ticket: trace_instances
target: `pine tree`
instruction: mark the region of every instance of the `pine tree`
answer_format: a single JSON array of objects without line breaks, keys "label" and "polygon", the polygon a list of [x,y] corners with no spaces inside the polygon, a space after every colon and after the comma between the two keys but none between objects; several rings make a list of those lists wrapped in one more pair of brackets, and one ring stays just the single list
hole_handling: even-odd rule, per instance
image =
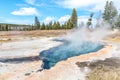
[{"label": "pine tree", "polygon": [[101,25],[101,19],[102,15],[101,10],[100,10],[96,19],[97,21],[95,25],[96,28],[99,28]]},{"label": "pine tree", "polygon": [[60,24],[57,20],[56,25],[56,29],[60,29]]},{"label": "pine tree", "polygon": [[41,26],[41,30],[45,30],[45,26],[44,21]]},{"label": "pine tree", "polygon": [[61,29],[66,29],[66,23],[65,23],[61,25]]},{"label": "pine tree", "polygon": [[117,18],[116,24],[115,24],[117,28],[119,28],[120,30],[120,14]]},{"label": "pine tree", "polygon": [[53,30],[57,29],[57,22],[53,22],[55,23],[53,24],[52,29],[55,29]]},{"label": "pine tree", "polygon": [[32,23],[31,28],[33,31],[34,29],[34,25]]},{"label": "pine tree", "polygon": [[5,30],[8,31],[8,25],[6,23]]},{"label": "pine tree", "polygon": [[0,23],[0,31],[2,31],[2,27]]},{"label": "pine tree", "polygon": [[77,27],[77,13],[75,8],[73,8],[72,12],[71,21],[73,25],[73,27]]},{"label": "pine tree", "polygon": [[49,25],[47,24],[45,24],[45,30],[49,30]]},{"label": "pine tree", "polygon": [[73,28],[73,24],[72,24],[70,19],[69,19],[66,24],[67,29],[69,29]]},{"label": "pine tree", "polygon": [[40,24],[40,23],[37,16],[35,16],[35,25],[34,23],[35,29],[41,29]]},{"label": "pine tree", "polygon": [[52,30],[52,21],[50,21],[48,25],[50,30],[51,28]]},{"label": "pine tree", "polygon": [[84,22],[80,22],[79,27],[80,28],[84,27],[85,26]]},{"label": "pine tree", "polygon": [[90,27],[92,24],[92,18],[94,14],[92,13],[91,12],[90,17],[88,20],[87,24],[87,28],[90,29]]},{"label": "pine tree", "polygon": [[114,20],[115,22],[115,17],[116,17],[118,12],[114,5],[112,1],[108,2],[107,0],[103,14],[103,19],[108,22],[108,23],[112,25],[113,28],[115,23]]}]

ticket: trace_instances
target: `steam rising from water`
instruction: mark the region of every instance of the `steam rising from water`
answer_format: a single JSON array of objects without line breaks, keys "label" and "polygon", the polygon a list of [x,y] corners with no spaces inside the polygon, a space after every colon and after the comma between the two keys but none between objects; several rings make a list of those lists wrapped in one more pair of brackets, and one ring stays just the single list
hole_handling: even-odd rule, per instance
[{"label": "steam rising from water", "polygon": [[63,44],[59,46],[52,48],[48,50],[42,51],[40,54],[41,59],[43,59],[43,66],[41,66],[45,69],[48,69],[55,65],[56,63],[62,60],[66,60],[66,59],[74,56],[78,56],[78,55],[87,53],[91,52],[95,52],[104,47],[103,46],[103,45],[96,43],[88,42],[86,41],[78,44],[74,44],[70,42],[66,42]]},{"label": "steam rising from water", "polygon": [[64,42],[63,45],[57,46],[59,47],[52,48],[48,50],[41,52],[40,55],[41,59],[43,59],[43,68],[49,69],[51,67],[55,65],[58,61],[65,60],[70,57],[79,55],[85,53],[93,52],[98,50],[102,48],[103,47],[101,43],[100,44],[100,40],[102,40],[105,36],[109,34],[108,26],[105,25],[103,25],[107,27],[103,27],[102,25],[102,27],[90,30],[86,28],[81,28],[75,29],[63,36],[61,39],[65,41]]},{"label": "steam rising from water", "polygon": [[[69,46],[69,44],[63,47],[62,46],[63,50],[61,50],[61,46],[59,50],[59,48],[56,48],[52,49],[51,49],[40,54],[41,57],[41,55],[43,56],[49,60],[53,61],[52,62],[51,65],[52,66],[56,65],[53,63],[55,62],[56,64],[56,60],[58,60],[58,58],[54,59],[54,57],[58,56],[58,55],[66,58],[66,53],[65,51],[67,50],[65,49],[72,50],[78,52],[81,47],[81,50],[82,50],[84,51],[83,52],[80,53],[83,53],[85,51],[84,50],[87,51],[87,49],[93,48],[94,49],[98,47],[100,43],[101,44],[102,44],[101,41],[101,40],[107,36],[108,35],[112,34],[110,28],[108,24],[102,23],[100,26],[102,27],[91,29],[93,30],[88,30],[88,29],[83,27],[83,28],[74,29],[65,35],[60,38],[59,39],[67,41],[71,44]],[[80,75],[78,80],[85,80],[86,71],[82,70],[84,71],[80,71],[81,74],[79,74],[84,76],[82,77],[80,77]],[[53,56],[49,55],[45,55],[49,53],[49,51],[50,51],[50,54],[53,54],[55,55]],[[90,44],[86,42],[91,42],[95,44],[91,44],[89,45]],[[75,53],[73,52],[67,52],[68,54]],[[61,55],[57,54],[54,54],[54,53],[58,53],[58,51]],[[49,66],[47,65],[48,66],[43,66],[49,68]],[[64,52],[65,54],[63,54],[62,54]],[[48,60],[48,64],[49,64],[49,62]],[[83,49],[82,46],[84,47]],[[88,46],[86,47],[83,46]],[[55,49],[55,52],[54,51],[54,49]],[[85,47],[86,49],[84,49]],[[60,57],[58,57],[60,58],[62,58]],[[76,77],[78,77],[77,75]],[[75,49],[77,50],[74,50]],[[88,73],[88,70],[87,71]]]},{"label": "steam rising from water", "polygon": [[108,25],[104,23],[100,26],[102,27],[95,28],[90,30],[85,27],[81,28],[78,28],[73,30],[63,37],[64,39],[70,41],[74,43],[80,43],[82,41],[92,41],[97,42],[101,40],[106,36],[112,33],[111,32],[109,25]]}]

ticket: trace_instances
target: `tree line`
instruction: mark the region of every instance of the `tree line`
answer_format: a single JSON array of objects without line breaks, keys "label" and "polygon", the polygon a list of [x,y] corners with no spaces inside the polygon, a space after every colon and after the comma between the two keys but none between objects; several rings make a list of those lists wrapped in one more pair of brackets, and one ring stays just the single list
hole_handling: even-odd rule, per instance
[{"label": "tree line", "polygon": [[[108,23],[111,27],[111,29],[115,29],[116,28],[120,29],[120,14],[118,14],[118,10],[117,9],[114,5],[113,1],[106,1],[106,4],[105,4],[103,13],[102,14],[100,10],[99,15],[97,18],[96,24],[95,27],[100,27],[101,25],[100,21],[101,23],[101,21],[105,23]],[[90,15],[90,16],[89,20],[88,18],[87,27],[90,28],[88,27],[92,25],[92,19],[94,14],[92,12]]]},{"label": "tree line", "polygon": [[[34,25],[27,25],[11,24],[0,24],[0,31],[5,31],[18,30],[22,31],[31,30],[53,30],[64,29],[68,29],[77,28],[78,24],[77,22],[78,18],[77,13],[75,8],[73,8],[71,16],[64,24],[60,24],[60,22],[56,21],[52,22],[52,21],[47,24],[43,23],[45,22],[41,23],[40,22],[37,16],[35,16],[34,23]],[[113,1],[106,1],[105,8],[104,6],[104,10],[101,14],[101,12],[99,12],[99,17],[98,15],[95,27],[99,27],[100,25],[100,20],[102,20],[104,22],[108,22],[106,23],[110,24],[112,29],[116,28],[120,28],[120,14],[118,14],[118,12],[115,6],[114,5]],[[87,26],[88,29],[90,29],[93,23],[92,24],[94,13],[91,13],[89,18],[87,22],[87,23],[82,22],[78,25],[81,27],[82,26]]]},{"label": "tree line", "polygon": [[52,21],[47,24],[43,23],[45,22],[41,23],[40,23],[38,18],[36,15],[34,21],[34,25],[27,25],[13,24],[8,24],[0,23],[0,31],[12,31],[16,30],[23,31],[38,30],[51,30],[66,29],[71,29],[75,27],[77,27],[77,13],[75,9],[75,7],[72,12],[71,18],[63,24],[61,24],[57,21],[52,22]]},{"label": "tree line", "polygon": [[0,23],[0,31],[12,31],[17,30],[22,31],[29,30],[33,30],[31,29],[35,26],[30,25],[26,25],[22,24],[24,25],[20,24],[12,24]]},{"label": "tree line", "polygon": [[103,16],[104,21],[108,22],[111,26],[111,28],[114,28],[112,29],[116,28],[120,28],[120,13],[119,15],[116,7],[115,7],[113,2],[111,0],[110,2],[108,1],[107,0],[104,11]]},{"label": "tree line", "polygon": [[35,25],[36,29],[45,30],[51,30],[64,29],[71,29],[77,27],[77,21],[78,17],[77,19],[77,13],[75,7],[72,11],[72,15],[71,16],[69,20],[68,18],[68,22],[67,20],[64,24],[61,24],[57,21],[52,22],[52,21],[47,24],[44,23],[44,21],[41,25],[40,23],[37,16],[35,18],[35,22],[34,27]]}]

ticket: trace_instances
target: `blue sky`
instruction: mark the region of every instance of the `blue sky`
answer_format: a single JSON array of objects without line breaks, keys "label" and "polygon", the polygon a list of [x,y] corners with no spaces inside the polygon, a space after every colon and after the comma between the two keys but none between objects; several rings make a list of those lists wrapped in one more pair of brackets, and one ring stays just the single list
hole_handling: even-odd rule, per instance
[{"label": "blue sky", "polygon": [[[80,23],[81,21],[86,22],[89,17],[90,13],[94,12],[94,19],[95,21],[95,17],[99,14],[96,14],[100,11],[99,10],[103,11],[103,6],[104,8],[105,2],[108,0],[0,0],[0,23],[10,23],[27,24],[33,24],[34,22],[34,16],[38,16],[38,17],[41,23],[42,22],[49,23],[51,21],[60,21],[58,22],[62,23],[69,19],[70,16],[73,8],[76,8],[78,17],[79,17],[78,20]],[[118,9],[120,9],[119,2],[120,4],[120,0],[113,0]]]}]

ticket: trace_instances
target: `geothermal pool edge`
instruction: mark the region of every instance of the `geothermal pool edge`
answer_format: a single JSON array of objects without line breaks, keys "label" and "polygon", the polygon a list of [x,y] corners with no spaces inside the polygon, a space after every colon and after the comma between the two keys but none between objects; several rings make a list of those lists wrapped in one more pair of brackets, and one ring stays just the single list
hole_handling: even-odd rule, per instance
[{"label": "geothermal pool edge", "polygon": [[43,75],[40,76],[40,80],[48,80],[49,77],[49,80],[55,80],[59,78],[60,80],[69,79],[69,80],[78,77],[76,76],[83,77],[81,72],[80,71],[79,67],[76,65],[76,62],[81,62],[94,60],[99,59],[97,60],[101,59],[105,60],[103,59],[111,57],[109,56],[108,56],[110,52],[111,51],[113,50],[113,46],[109,45],[106,45],[105,47],[100,50],[99,51],[87,54],[85,54],[78,56],[72,57],[64,61],[62,61],[58,62],[55,66],[48,70],[44,70],[40,73]]}]

